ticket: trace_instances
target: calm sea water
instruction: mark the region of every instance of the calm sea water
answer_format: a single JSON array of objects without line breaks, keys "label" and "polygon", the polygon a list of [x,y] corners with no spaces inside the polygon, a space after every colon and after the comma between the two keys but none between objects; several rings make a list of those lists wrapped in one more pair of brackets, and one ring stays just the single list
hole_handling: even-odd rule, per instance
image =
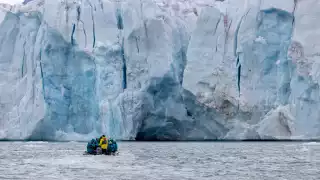
[{"label": "calm sea water", "polygon": [[195,143],[191,142],[185,143],[178,143],[174,142],[166,143],[151,143],[123,142],[119,143],[120,152],[118,156],[87,156],[83,155],[87,144],[74,142],[65,143],[29,142],[0,142],[0,179],[59,180],[87,180],[91,179],[98,180],[155,180],[159,179],[170,180],[182,180],[186,179],[209,180],[282,180],[320,180],[320,144],[314,143],[261,143],[257,142],[235,143]]}]

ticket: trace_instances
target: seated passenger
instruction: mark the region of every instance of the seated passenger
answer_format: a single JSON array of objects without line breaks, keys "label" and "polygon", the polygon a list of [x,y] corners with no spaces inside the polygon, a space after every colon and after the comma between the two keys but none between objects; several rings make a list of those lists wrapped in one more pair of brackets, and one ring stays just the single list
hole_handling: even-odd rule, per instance
[{"label": "seated passenger", "polygon": [[115,154],[113,153],[117,152],[118,149],[116,141],[110,138],[108,141],[108,151],[107,149],[108,154]]},{"label": "seated passenger", "polygon": [[106,139],[105,135],[102,135],[100,139],[99,146],[101,147],[102,151],[103,154],[107,154],[108,142],[107,137]]},{"label": "seated passenger", "polygon": [[96,155],[96,150],[99,146],[98,141],[97,143],[96,139],[92,139],[89,143],[88,141],[87,148],[87,153]]}]

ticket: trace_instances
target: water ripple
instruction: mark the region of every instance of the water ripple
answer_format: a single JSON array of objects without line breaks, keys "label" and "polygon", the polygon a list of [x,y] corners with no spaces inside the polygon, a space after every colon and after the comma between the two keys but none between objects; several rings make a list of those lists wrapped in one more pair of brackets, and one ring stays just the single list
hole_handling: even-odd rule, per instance
[{"label": "water ripple", "polygon": [[82,154],[86,146],[84,143],[46,143],[28,142],[24,143],[0,142],[0,179],[28,179],[73,180],[92,179],[129,180],[133,179],[148,180],[158,180],[162,179],[169,180],[185,179],[210,180],[220,179],[227,180],[239,180],[268,179],[273,180],[278,179],[299,180],[320,179],[320,167],[319,161],[312,161],[307,157],[309,151],[302,144],[294,143],[208,143],[119,143],[120,152],[119,156],[83,156]]}]

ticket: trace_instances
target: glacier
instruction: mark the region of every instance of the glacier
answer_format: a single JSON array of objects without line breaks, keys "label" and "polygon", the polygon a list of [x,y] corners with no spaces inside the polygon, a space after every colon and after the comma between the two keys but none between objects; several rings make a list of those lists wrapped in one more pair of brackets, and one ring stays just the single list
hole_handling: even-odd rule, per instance
[{"label": "glacier", "polygon": [[267,0],[230,0],[220,1],[198,0],[194,1],[178,0],[128,0],[117,2],[106,0],[33,0],[17,5],[0,4],[0,139],[19,140],[87,140],[102,133],[114,138],[124,140],[217,140],[230,139],[234,140],[255,139],[318,139],[320,135],[319,92],[320,46],[318,42],[320,25],[314,22],[316,17],[320,17],[320,3],[316,0]]}]

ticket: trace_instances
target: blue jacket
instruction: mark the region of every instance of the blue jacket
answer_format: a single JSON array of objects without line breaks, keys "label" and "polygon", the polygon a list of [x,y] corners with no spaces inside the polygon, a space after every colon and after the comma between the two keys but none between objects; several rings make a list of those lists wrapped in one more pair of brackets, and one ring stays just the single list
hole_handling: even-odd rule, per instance
[{"label": "blue jacket", "polygon": [[111,152],[115,152],[119,149],[118,148],[116,141],[112,139],[109,139],[108,142],[108,151]]},{"label": "blue jacket", "polygon": [[98,146],[99,148],[99,145],[96,139],[92,139],[89,143],[88,141],[87,148],[87,152],[90,154],[95,153],[95,152],[97,148]]}]

